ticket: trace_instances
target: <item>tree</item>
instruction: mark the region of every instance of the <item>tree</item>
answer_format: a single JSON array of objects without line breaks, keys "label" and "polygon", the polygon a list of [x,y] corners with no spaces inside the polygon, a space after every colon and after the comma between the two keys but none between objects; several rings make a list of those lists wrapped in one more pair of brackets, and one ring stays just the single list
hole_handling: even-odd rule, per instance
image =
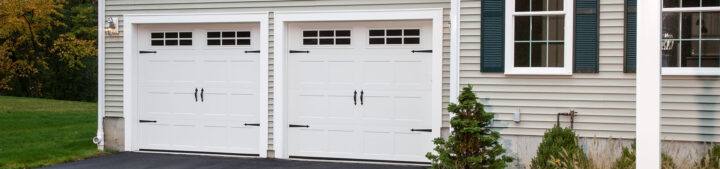
[{"label": "tree", "polygon": [[486,112],[483,105],[477,102],[477,97],[472,91],[472,87],[467,85],[463,90],[458,99],[458,104],[450,104],[447,109],[455,115],[450,121],[453,131],[447,139],[437,138],[433,141],[436,145],[435,150],[437,154],[427,153],[426,157],[432,161],[432,168],[443,169],[501,169],[506,167],[507,163],[512,162],[512,158],[508,156],[504,155],[505,150],[499,142],[500,134],[496,131],[492,130],[490,126],[494,118],[493,113]]}]

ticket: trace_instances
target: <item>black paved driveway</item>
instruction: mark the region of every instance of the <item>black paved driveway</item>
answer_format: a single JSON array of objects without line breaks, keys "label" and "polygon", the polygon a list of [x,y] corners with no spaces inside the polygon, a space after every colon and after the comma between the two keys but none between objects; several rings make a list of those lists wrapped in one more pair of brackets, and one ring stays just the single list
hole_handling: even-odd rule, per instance
[{"label": "black paved driveway", "polygon": [[417,169],[428,168],[422,166],[400,165],[363,164],[353,163],[327,162],[306,161],[274,159],[254,158],[228,157],[206,156],[165,154],[149,153],[135,153],[124,152],[111,155],[88,159],[80,161],[47,167],[50,169]]}]

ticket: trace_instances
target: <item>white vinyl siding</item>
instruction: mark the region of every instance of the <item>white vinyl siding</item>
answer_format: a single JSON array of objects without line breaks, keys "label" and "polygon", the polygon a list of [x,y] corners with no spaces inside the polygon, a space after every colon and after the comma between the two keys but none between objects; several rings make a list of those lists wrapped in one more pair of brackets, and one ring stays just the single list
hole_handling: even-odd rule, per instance
[{"label": "white vinyl siding", "polygon": [[[122,15],[127,14],[207,13],[231,13],[254,12],[269,12],[269,49],[260,49],[269,51],[269,111],[268,115],[269,123],[269,151],[273,151],[273,121],[273,85],[274,79],[272,70],[274,61],[273,56],[273,37],[274,33],[273,24],[274,11],[320,11],[357,10],[404,9],[444,8],[444,29],[443,44],[445,53],[443,55],[443,107],[446,108],[449,92],[449,20],[449,10],[450,0],[396,0],[392,1],[382,0],[367,0],[363,1],[343,0],[316,0],[304,1],[282,0],[142,0],[106,0],[106,16],[117,17],[120,25],[120,36],[106,36],[105,99],[106,117],[122,117],[123,101],[123,75],[122,71],[123,39],[123,20]],[[443,113],[444,128],[447,128],[447,113]],[[273,153],[267,155],[272,157]]]}]

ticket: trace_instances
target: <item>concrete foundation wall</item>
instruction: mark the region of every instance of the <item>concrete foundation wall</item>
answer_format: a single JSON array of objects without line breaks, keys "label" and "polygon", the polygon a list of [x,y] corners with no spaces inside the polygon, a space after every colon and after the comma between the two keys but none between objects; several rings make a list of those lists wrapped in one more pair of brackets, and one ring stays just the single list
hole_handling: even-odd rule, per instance
[{"label": "concrete foundation wall", "polygon": [[103,119],[104,123],[103,125],[104,129],[104,141],[105,139],[104,146],[105,150],[114,151],[120,151],[124,150],[124,119],[121,117],[106,117]]}]

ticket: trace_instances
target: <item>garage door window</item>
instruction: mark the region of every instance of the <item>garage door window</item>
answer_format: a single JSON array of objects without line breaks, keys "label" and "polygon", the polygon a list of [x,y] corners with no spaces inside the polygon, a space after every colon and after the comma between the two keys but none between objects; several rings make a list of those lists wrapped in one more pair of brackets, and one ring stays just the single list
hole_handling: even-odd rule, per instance
[{"label": "garage door window", "polygon": [[155,32],[151,33],[151,45],[154,46],[192,46],[192,32]]},{"label": "garage door window", "polygon": [[420,29],[370,29],[369,32],[369,44],[373,45],[392,44],[420,44]]},{"label": "garage door window", "polygon": [[249,31],[219,31],[215,32],[207,32],[207,45],[210,46],[250,46],[251,44],[251,32]]},{"label": "garage door window", "polygon": [[351,45],[351,30],[303,30],[303,45]]}]

